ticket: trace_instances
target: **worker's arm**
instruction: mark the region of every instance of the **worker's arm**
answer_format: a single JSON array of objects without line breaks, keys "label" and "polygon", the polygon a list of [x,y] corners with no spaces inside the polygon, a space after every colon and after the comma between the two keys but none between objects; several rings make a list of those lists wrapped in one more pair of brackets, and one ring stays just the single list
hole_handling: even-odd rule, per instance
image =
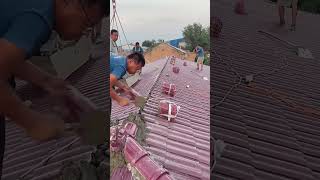
[{"label": "worker's arm", "polygon": [[[8,117],[27,130],[27,131],[32,137],[40,139],[46,139],[56,135],[63,127],[63,120],[38,113],[26,107],[13,93],[10,89],[7,84],[8,77],[16,73],[23,63],[28,54],[30,56],[35,48],[41,45],[42,40],[49,35],[48,27],[46,23],[37,14],[29,13],[25,13],[24,15],[18,16],[11,22],[7,32],[2,37],[0,40],[0,113]],[[24,34],[20,32],[24,30]]]},{"label": "worker's arm", "polygon": [[128,86],[120,81],[119,80],[113,85],[125,91],[128,90],[129,90],[129,86]]},{"label": "worker's arm", "polygon": [[22,61],[22,62],[18,64],[16,69],[14,70],[13,74],[23,80],[27,81],[33,84],[45,89],[46,86],[54,77],[46,72],[37,67],[31,63],[27,61]]},{"label": "worker's arm", "polygon": [[24,121],[25,119],[20,117],[21,113],[22,112],[26,112],[24,107],[21,102],[12,92],[8,86],[7,80],[11,74],[15,69],[19,63],[21,63],[24,58],[24,53],[23,51],[16,48],[15,45],[3,39],[0,39],[0,98],[1,96],[0,105],[0,112],[6,116],[10,117],[17,120],[18,121],[16,122],[25,127],[28,127],[28,123]]},{"label": "worker's arm", "polygon": [[[23,78],[29,76],[29,72],[36,80],[39,77],[27,69],[28,67],[23,67],[26,56],[30,56],[35,49],[35,48],[40,47],[41,43],[45,38],[49,36],[50,30],[48,26],[39,15],[32,13],[26,13],[16,17],[14,21],[11,22],[7,32],[5,32],[3,36],[0,40],[0,70],[1,92],[1,97],[5,98],[6,102],[13,105],[11,109],[7,109],[4,101],[0,101],[3,106],[1,106],[0,112],[7,115],[14,116],[13,110],[15,111],[22,107],[19,105],[20,101],[18,99],[7,91],[6,82],[9,77],[14,74],[18,75]],[[27,72],[22,74],[17,73],[20,69]],[[22,30],[25,33],[21,33]]]},{"label": "worker's arm", "polygon": [[112,88],[117,84],[119,85],[118,81],[119,82],[116,76],[112,74],[110,74],[110,94],[111,98],[118,102],[121,106],[124,106],[129,104],[129,100],[125,98],[118,96],[114,89]]}]

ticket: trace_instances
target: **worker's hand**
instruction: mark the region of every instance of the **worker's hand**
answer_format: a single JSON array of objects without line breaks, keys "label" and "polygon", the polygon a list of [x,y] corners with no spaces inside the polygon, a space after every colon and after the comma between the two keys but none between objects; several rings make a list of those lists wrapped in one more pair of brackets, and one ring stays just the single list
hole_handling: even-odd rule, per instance
[{"label": "worker's hand", "polygon": [[126,98],[120,97],[120,100],[119,98],[118,102],[120,106],[125,106],[129,105],[129,100]]},{"label": "worker's hand", "polygon": [[85,97],[78,91],[66,82],[60,79],[56,78],[49,80],[47,84],[43,87],[50,95],[52,100],[56,105],[55,110],[60,110],[64,112],[60,114],[62,114],[64,119],[68,122],[78,122],[80,118],[82,112],[88,112],[92,111],[96,109],[95,105],[87,98]]},{"label": "worker's hand", "polygon": [[123,92],[127,94],[130,93],[130,88],[129,87],[124,85],[121,89],[123,90]]},{"label": "worker's hand", "polygon": [[43,141],[44,140],[50,140],[50,139],[58,137],[62,135],[64,131],[64,122],[62,119],[52,116],[46,114],[42,114],[37,112],[32,111],[32,112],[25,116],[24,118],[30,122],[30,126],[26,129],[28,135],[37,140]]},{"label": "worker's hand", "polygon": [[125,94],[129,95],[130,96],[130,100],[134,100],[136,96],[136,95],[133,90],[132,88],[128,87],[127,86],[124,90]]},{"label": "worker's hand", "polygon": [[68,86],[69,84],[62,79],[56,78],[51,78],[45,82],[44,83],[42,86],[42,88],[46,91],[52,96],[58,97],[65,96],[67,95],[69,91],[68,90]]}]

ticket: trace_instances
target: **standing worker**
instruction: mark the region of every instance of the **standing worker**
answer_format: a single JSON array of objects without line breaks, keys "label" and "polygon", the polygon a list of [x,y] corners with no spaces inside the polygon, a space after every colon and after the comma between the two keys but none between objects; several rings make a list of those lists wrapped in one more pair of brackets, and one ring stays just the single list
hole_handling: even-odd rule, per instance
[{"label": "standing worker", "polygon": [[195,52],[197,53],[197,70],[199,70],[199,64],[201,68],[200,67],[201,72],[203,69],[204,55],[204,51],[202,47],[198,46],[195,48]]},{"label": "standing worker", "polygon": [[292,22],[290,30],[293,31],[297,30],[296,29],[296,19],[298,11],[297,7],[298,5],[298,0],[278,0],[278,8],[280,20],[280,26],[284,26],[285,24],[285,7],[292,5]]},{"label": "standing worker", "polygon": [[143,54],[143,50],[141,46],[140,47],[139,42],[136,42],[136,43],[132,50],[133,54],[135,52],[137,52],[141,54]]},{"label": "standing worker", "polygon": [[110,37],[110,53],[115,54],[113,55],[117,55],[119,54],[118,50],[118,46],[117,46],[116,42],[118,39],[118,31],[114,29],[112,29],[110,35],[111,39]]},{"label": "standing worker", "polygon": [[35,139],[42,140],[47,140],[60,134],[64,129],[64,121],[59,118],[35,111],[27,107],[12,91],[8,82],[9,78],[13,83],[13,75],[21,79],[29,82],[43,89],[54,97],[69,103],[68,107],[74,111],[76,106],[79,106],[69,94],[68,84],[61,79],[49,75],[26,60],[39,50],[42,45],[48,40],[53,30],[55,30],[63,40],[78,40],[88,28],[91,28],[101,21],[103,17],[109,14],[107,1],[103,0],[30,0],[26,1],[14,0],[2,0],[0,3],[0,102],[0,165],[0,178],[2,175],[2,164],[5,146],[5,116],[26,130],[27,134]]}]

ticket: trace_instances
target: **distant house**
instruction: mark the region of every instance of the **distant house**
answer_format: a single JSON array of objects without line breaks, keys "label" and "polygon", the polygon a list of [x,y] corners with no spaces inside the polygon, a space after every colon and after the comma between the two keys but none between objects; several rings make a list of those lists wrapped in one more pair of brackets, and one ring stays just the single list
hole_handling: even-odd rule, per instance
[{"label": "distant house", "polygon": [[148,63],[150,63],[162,58],[164,58],[168,56],[175,56],[181,59],[189,60],[190,61],[194,61],[196,54],[192,52],[186,51],[177,47],[174,46],[169,43],[160,43],[160,44],[152,48],[148,49],[149,50],[144,53],[144,55],[147,62]]},{"label": "distant house", "polygon": [[178,38],[180,39],[176,39],[168,41],[169,44],[177,48],[185,48],[186,47],[186,43],[183,38]]},{"label": "distant house", "polygon": [[182,41],[183,42],[179,42],[178,47],[178,48],[183,49],[185,49],[187,44],[186,42]]}]

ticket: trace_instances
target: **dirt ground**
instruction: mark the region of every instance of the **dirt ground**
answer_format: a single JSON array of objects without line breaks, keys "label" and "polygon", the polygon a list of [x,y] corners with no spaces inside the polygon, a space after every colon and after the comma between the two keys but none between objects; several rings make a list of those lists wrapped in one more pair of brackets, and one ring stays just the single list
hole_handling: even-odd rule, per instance
[{"label": "dirt ground", "polygon": [[190,52],[184,53],[168,45],[169,44],[162,43],[155,47],[150,51],[145,52],[145,54],[144,55],[147,63],[151,63],[159,59],[164,58],[167,56],[175,56],[179,58],[188,60],[189,61],[194,61],[196,54],[192,52]]}]

